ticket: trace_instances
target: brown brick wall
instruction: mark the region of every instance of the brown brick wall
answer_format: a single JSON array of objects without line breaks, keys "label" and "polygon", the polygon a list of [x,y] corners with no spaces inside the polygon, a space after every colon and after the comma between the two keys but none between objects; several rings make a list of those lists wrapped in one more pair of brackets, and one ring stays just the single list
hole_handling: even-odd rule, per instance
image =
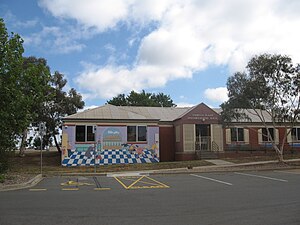
[{"label": "brown brick wall", "polygon": [[160,160],[161,162],[170,161],[174,161],[175,157],[175,137],[174,128],[172,127],[160,127],[159,130],[160,130],[159,134],[160,148]]},{"label": "brown brick wall", "polygon": [[195,154],[191,154],[182,153],[178,154],[175,154],[175,160],[178,161],[183,161],[194,160],[196,159],[196,155]]}]

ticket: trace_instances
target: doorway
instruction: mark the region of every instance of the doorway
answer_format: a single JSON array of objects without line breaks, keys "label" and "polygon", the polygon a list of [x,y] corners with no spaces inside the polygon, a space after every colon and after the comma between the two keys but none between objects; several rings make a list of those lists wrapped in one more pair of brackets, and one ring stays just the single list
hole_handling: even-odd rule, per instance
[{"label": "doorway", "polygon": [[195,150],[206,151],[211,150],[211,133],[210,124],[196,124],[195,128],[196,130],[195,135],[196,133],[196,136],[195,141],[196,139],[195,146]]}]

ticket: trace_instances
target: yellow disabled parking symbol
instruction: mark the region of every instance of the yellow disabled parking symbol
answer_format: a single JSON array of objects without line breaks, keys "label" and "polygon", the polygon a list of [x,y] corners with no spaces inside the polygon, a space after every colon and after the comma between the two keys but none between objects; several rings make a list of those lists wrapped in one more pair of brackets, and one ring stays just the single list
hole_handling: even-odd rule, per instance
[{"label": "yellow disabled parking symbol", "polygon": [[169,186],[158,181],[154,179],[144,175],[145,176],[134,176],[130,177],[126,176],[120,177],[115,176],[114,178],[126,189],[142,189],[161,188],[169,188]]},{"label": "yellow disabled parking symbol", "polygon": [[84,182],[74,181],[70,180],[68,181],[60,184],[63,186],[81,186],[85,185],[90,186],[88,185],[92,185],[94,184]]},{"label": "yellow disabled parking symbol", "polygon": [[61,182],[61,186],[67,187],[62,189],[63,190],[68,191],[75,190],[79,190],[79,188],[77,187],[82,186],[88,186],[93,185],[93,184],[85,182],[80,182],[78,181],[79,180],[75,181],[70,180],[62,183]]}]

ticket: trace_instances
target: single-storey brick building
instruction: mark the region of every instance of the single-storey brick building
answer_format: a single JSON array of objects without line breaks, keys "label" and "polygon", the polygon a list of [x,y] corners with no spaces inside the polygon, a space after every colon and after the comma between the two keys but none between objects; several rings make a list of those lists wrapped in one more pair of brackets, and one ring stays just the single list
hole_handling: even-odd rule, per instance
[{"label": "single-storey brick building", "polygon": [[[235,149],[250,150],[258,150],[271,147],[266,128],[261,123],[258,118],[254,116],[250,113],[251,121],[233,123],[225,127],[221,120],[220,113],[220,109],[213,109],[202,103],[196,106],[183,108],[171,107],[143,107],[115,106],[107,104],[103,106],[81,112],[68,116],[63,119],[62,136],[62,166],[91,165],[102,165],[126,163],[150,163],[162,161],[191,160],[198,158],[204,153],[216,153],[221,154]],[[300,145],[300,126],[292,129],[285,143],[287,149],[293,148],[297,149]],[[270,125],[269,132],[278,144],[282,137],[287,130],[286,126],[280,125],[275,129],[271,127],[271,121],[266,115],[267,121]]]}]

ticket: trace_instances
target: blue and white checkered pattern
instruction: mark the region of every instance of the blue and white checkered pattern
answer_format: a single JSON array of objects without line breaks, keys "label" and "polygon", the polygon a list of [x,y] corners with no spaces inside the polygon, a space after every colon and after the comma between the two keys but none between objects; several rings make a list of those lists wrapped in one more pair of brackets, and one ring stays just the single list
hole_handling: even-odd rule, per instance
[{"label": "blue and white checkered pattern", "polygon": [[[102,150],[101,152],[97,152],[96,157],[96,165],[103,165],[122,164],[145,163],[154,163],[159,162],[159,159],[153,155],[151,151],[144,149],[141,155],[138,154],[134,151],[130,151],[126,149],[119,150]],[[90,151],[88,155],[86,151],[74,151],[69,158],[65,158],[62,162],[62,166],[94,166],[95,162],[94,151]]]}]

